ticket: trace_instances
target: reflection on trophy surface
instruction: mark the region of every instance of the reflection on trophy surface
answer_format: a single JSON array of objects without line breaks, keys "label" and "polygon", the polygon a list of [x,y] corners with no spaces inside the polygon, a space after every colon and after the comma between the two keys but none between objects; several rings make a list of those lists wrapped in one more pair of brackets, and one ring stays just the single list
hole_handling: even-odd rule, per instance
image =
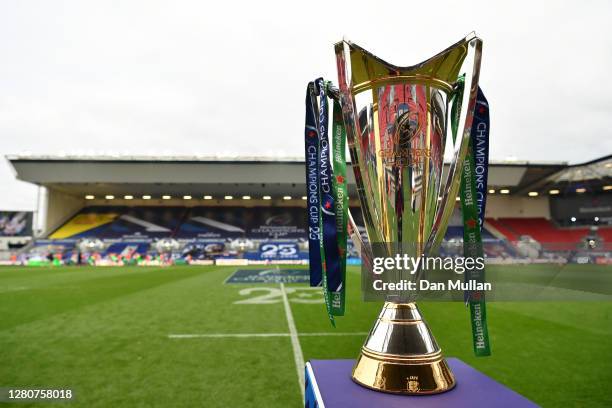
[{"label": "reflection on trophy surface", "polygon": [[[425,62],[409,67],[400,67],[387,63],[351,42],[343,41],[335,45],[339,80],[340,97],[360,203],[370,245],[361,255],[367,258],[373,255],[392,257],[399,252],[414,256],[431,253],[441,243],[458,194],[462,164],[467,151],[478,82],[482,41],[472,34]],[[447,391],[455,385],[455,380],[438,346],[413,299],[401,293],[388,296],[382,311],[364,345],[353,372],[353,379],[359,384],[381,391],[412,394],[429,394]],[[456,140],[453,140],[450,115],[453,97],[458,108]],[[422,272],[404,276],[398,271],[399,279],[415,280]],[[443,174],[444,155],[451,157],[449,170]],[[460,77],[463,81],[463,92],[457,92]],[[371,260],[364,259],[364,264],[371,265]]]}]

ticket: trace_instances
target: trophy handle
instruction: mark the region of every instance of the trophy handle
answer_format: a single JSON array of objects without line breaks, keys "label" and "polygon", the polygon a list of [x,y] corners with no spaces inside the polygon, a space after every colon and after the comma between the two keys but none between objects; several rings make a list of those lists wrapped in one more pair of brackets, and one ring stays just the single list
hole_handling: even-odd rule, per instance
[{"label": "trophy handle", "polygon": [[[472,34],[467,44],[468,52],[467,59],[471,59],[471,66],[467,66],[463,91],[456,138],[453,142],[454,152],[446,179],[439,185],[448,187],[441,191],[441,199],[439,203],[429,237],[425,245],[424,253],[429,253],[436,250],[443,240],[448,223],[455,207],[455,201],[459,191],[463,166],[468,150],[473,119],[473,115],[477,97],[482,49],[482,40]],[[450,118],[451,110],[449,105],[447,126],[450,130],[451,125]],[[468,73],[471,67],[471,75]]]}]

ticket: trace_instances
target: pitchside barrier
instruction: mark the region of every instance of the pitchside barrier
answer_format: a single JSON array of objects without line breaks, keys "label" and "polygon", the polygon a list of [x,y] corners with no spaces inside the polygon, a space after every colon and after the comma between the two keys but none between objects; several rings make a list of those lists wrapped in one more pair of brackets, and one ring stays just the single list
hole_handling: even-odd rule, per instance
[{"label": "pitchside barrier", "polygon": [[[15,253],[6,259],[2,259],[2,265],[75,265],[79,264],[105,266],[121,266],[125,265],[154,266],[173,264],[242,266],[275,264],[308,265],[307,245],[302,241],[271,241],[258,243],[250,241],[251,249],[238,250],[233,242],[211,241],[172,245],[166,250],[155,243],[146,248],[142,242],[114,242],[109,245],[99,240],[91,240],[86,243],[95,247],[100,246],[99,250],[87,250],[88,246],[73,240],[38,240],[27,253]],[[612,264],[612,242],[608,242],[600,237],[585,237],[583,241],[557,243],[545,242],[541,243],[531,239],[523,239],[519,241],[491,240],[483,242],[486,264],[491,265],[564,264],[585,264],[608,265]],[[460,256],[463,252],[463,243],[459,238],[445,241],[439,253],[444,256]],[[348,247],[347,264],[358,266],[362,263],[354,247]]]}]

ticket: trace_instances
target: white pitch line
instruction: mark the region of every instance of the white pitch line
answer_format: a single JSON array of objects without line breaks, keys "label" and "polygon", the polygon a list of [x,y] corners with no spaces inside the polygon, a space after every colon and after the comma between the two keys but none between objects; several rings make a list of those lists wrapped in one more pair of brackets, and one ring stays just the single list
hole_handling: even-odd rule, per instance
[{"label": "white pitch line", "polygon": [[167,338],[176,339],[203,338],[242,338],[265,337],[289,337],[289,333],[212,333],[210,334],[169,334]]},{"label": "white pitch line", "polygon": [[369,332],[318,332],[320,333],[314,332],[310,332],[312,333],[299,333],[298,336],[364,336],[369,334]]},{"label": "white pitch line", "polygon": [[[199,334],[170,334],[166,337],[173,339],[207,338],[255,338],[259,337],[263,338],[270,337],[290,337],[290,333],[215,333]],[[364,336],[368,334],[368,332],[309,332],[298,333],[298,337],[308,337],[331,336]]]},{"label": "white pitch line", "polygon": [[305,397],[305,389],[304,391],[305,381],[304,375],[305,366],[303,354],[299,340],[298,335],[290,305],[286,293],[284,284],[280,282],[280,287],[282,295],[285,312],[291,341],[298,378],[301,396],[303,402]]}]

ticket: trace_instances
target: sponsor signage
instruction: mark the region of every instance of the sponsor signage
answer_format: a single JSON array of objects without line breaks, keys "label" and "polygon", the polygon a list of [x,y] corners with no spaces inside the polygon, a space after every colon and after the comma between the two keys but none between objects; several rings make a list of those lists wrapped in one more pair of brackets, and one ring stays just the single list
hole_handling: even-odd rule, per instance
[{"label": "sponsor signage", "polygon": [[268,242],[260,244],[259,249],[259,258],[263,260],[295,260],[303,258],[300,253],[298,244],[291,242]]},{"label": "sponsor signage", "polygon": [[305,269],[289,269],[269,268],[267,269],[240,269],[234,272],[226,281],[226,283],[309,283],[309,271]]}]

